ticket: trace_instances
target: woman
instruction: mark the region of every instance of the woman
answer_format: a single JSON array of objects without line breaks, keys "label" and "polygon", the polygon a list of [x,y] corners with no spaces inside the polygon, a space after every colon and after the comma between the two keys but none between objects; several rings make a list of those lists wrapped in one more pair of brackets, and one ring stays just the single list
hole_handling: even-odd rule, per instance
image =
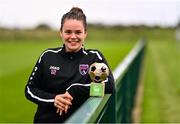
[{"label": "woman", "polygon": [[[84,42],[87,35],[87,26],[86,17],[81,8],[73,7],[69,12],[63,15],[61,22],[60,35],[62,39],[64,44],[62,47],[50,49],[45,50],[40,56],[30,76],[27,84],[25,88],[25,94],[27,98],[38,105],[37,111],[34,118],[34,122],[62,122],[70,116],[89,96],[89,90],[90,88],[88,84],[92,82],[88,74],[88,70],[90,65],[95,62],[102,62],[107,64],[106,60],[101,53],[97,50],[85,50],[83,47]],[[105,85],[105,93],[112,93],[114,89],[114,78],[110,70],[110,74],[107,78]]]}]

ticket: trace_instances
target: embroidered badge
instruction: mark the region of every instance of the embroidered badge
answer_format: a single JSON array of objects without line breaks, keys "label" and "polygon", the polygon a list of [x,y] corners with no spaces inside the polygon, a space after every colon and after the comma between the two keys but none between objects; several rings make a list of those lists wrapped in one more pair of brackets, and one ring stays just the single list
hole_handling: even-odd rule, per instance
[{"label": "embroidered badge", "polygon": [[52,66],[51,65],[49,69],[51,70],[51,75],[56,75],[58,70],[60,70],[60,67]]},{"label": "embroidered badge", "polygon": [[87,73],[89,69],[89,65],[87,64],[80,64],[79,67],[79,71],[81,75],[83,75],[87,74]]}]

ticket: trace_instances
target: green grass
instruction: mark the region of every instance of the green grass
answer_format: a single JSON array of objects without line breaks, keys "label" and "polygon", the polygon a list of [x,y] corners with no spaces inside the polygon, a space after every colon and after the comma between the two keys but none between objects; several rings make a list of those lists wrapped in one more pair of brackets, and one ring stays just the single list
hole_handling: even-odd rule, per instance
[{"label": "green grass", "polygon": [[142,117],[141,122],[151,122],[162,123],[164,122],[169,123],[176,122],[180,122],[180,109],[179,105],[180,101],[180,49],[179,51],[180,44],[174,41],[169,40],[171,41],[165,40],[167,41],[161,41],[159,40],[157,41],[154,40],[149,42],[146,59],[145,66],[145,71],[144,92],[144,97],[142,110]]},{"label": "green grass", "polygon": [[[15,42],[0,42],[0,55],[1,59],[0,64],[0,96],[1,100],[0,105],[0,122],[7,123],[12,123],[17,122],[15,123],[24,122],[32,122],[34,114],[36,110],[36,105],[25,98],[24,91],[25,86],[27,82],[29,76],[33,68],[33,67],[42,51],[46,49],[46,48],[57,47],[61,45],[60,41],[58,42],[25,42],[17,41]],[[92,41],[88,41],[85,45],[86,48],[92,48],[99,49],[104,55],[109,63],[110,66],[113,70],[117,65],[128,53],[133,46],[135,44],[131,42],[114,42],[110,41],[102,42]]]}]

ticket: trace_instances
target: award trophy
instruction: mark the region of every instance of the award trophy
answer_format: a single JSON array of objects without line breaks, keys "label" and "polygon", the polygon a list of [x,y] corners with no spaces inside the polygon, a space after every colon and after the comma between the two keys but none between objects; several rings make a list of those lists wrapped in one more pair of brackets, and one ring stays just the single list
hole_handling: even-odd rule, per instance
[{"label": "award trophy", "polygon": [[109,70],[106,64],[102,63],[98,63],[97,62],[93,63],[90,67],[89,72],[90,77],[93,82],[91,82],[90,89],[90,96],[96,96],[103,97],[104,95],[105,90],[105,86],[104,82],[109,74]]}]

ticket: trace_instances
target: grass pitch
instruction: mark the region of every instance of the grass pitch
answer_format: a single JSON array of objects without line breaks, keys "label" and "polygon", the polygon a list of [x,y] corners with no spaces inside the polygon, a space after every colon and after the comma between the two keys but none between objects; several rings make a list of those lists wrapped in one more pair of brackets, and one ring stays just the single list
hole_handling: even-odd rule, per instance
[{"label": "grass pitch", "polygon": [[148,47],[146,56],[144,72],[145,72],[144,89],[144,94],[141,117],[141,122],[169,123],[175,123],[180,122],[180,109],[179,105],[180,101],[180,42],[178,42],[171,40],[170,41],[166,40],[152,40],[154,41],[150,41]]}]

